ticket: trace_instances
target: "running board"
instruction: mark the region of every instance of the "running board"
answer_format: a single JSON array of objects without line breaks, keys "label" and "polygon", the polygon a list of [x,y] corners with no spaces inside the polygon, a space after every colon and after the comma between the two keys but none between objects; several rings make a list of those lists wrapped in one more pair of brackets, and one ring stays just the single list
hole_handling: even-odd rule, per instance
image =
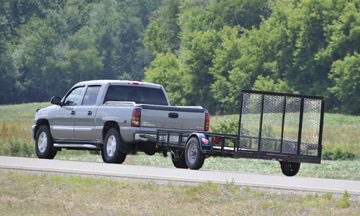
[{"label": "running board", "polygon": [[63,144],[55,143],[54,142],[53,147],[57,148],[61,148],[78,149],[82,149],[97,150],[101,150],[102,148],[102,147],[97,145],[91,144]]}]

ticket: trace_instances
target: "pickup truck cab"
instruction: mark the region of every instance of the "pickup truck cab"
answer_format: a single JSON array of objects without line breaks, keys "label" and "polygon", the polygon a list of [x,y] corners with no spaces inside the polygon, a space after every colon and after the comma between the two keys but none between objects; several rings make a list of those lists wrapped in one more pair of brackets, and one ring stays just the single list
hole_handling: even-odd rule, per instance
[{"label": "pickup truck cab", "polygon": [[210,122],[208,111],[200,106],[171,106],[164,88],[160,85],[142,82],[109,80],[97,80],[76,83],[62,98],[53,96],[51,100],[52,106],[38,110],[35,116],[35,123],[32,127],[32,134],[36,147],[36,153],[39,158],[52,159],[62,148],[78,150],[97,150],[101,151],[104,162],[111,163],[122,163],[125,159],[127,154],[142,151],[150,155],[161,152],[165,155],[168,150],[165,146],[158,146],[154,140],[157,129],[168,129],[198,131],[208,131]]}]

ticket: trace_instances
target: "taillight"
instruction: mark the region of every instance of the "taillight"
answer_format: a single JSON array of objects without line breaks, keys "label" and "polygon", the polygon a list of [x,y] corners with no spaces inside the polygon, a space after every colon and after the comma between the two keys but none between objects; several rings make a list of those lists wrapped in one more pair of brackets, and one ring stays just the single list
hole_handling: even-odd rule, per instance
[{"label": "taillight", "polygon": [[139,108],[135,108],[133,111],[131,123],[131,126],[136,127],[140,127],[140,121],[141,113],[141,109]]},{"label": "taillight", "polygon": [[214,142],[220,142],[218,143],[222,142],[222,137],[215,136],[214,139],[213,137]]},{"label": "taillight", "polygon": [[205,131],[208,131],[210,126],[210,117],[208,113],[205,113]]},{"label": "taillight", "polygon": [[139,82],[128,82],[128,84],[133,85],[143,85],[143,83]]}]

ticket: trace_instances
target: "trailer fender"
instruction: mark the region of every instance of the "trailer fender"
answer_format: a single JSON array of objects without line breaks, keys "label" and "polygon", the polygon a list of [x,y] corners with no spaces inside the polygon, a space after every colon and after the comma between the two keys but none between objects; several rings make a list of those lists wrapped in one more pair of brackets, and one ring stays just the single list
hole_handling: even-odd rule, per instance
[{"label": "trailer fender", "polygon": [[199,141],[201,148],[201,152],[204,153],[203,149],[204,150],[209,150],[210,148],[210,141],[204,133],[193,133],[189,135],[186,141],[186,144],[192,137],[196,137]]}]

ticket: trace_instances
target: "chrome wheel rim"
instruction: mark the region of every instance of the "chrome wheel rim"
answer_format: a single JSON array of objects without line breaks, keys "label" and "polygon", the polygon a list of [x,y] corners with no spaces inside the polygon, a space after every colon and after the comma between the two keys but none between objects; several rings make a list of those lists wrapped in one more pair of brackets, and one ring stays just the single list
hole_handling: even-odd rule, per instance
[{"label": "chrome wheel rim", "polygon": [[38,140],[38,149],[40,153],[44,153],[46,150],[48,141],[47,134],[45,132],[41,132],[43,133],[40,133]]},{"label": "chrome wheel rim", "polygon": [[115,155],[116,147],[116,137],[113,135],[111,135],[108,139],[107,141],[106,148],[107,155],[110,157],[113,157]]},{"label": "chrome wheel rim", "polygon": [[191,143],[189,144],[188,153],[188,160],[190,163],[194,163],[196,159],[197,155],[197,147],[195,143]]}]

